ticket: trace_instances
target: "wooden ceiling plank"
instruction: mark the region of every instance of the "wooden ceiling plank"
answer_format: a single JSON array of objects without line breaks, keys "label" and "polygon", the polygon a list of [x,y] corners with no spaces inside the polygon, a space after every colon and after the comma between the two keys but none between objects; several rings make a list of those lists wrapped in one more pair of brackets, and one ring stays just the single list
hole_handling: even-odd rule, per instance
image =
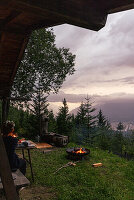
[{"label": "wooden ceiling plank", "polygon": [[18,36],[23,36],[21,35],[25,36],[29,35],[30,32],[28,32],[27,26],[25,30],[24,27],[18,26],[20,27],[16,27],[8,26],[9,27],[4,27],[0,29],[0,33],[5,32],[3,33],[12,34],[17,37]]},{"label": "wooden ceiling plank", "polygon": [[9,15],[2,21],[0,25],[0,30],[3,26],[4,27],[15,18],[19,15],[20,15],[20,12],[14,10],[9,14],[11,15]]},{"label": "wooden ceiling plank", "polygon": [[10,13],[10,10],[0,9],[0,24],[4,18],[5,19]]},{"label": "wooden ceiling plank", "polygon": [[6,5],[12,2],[12,0],[0,0],[0,7],[3,6],[1,7],[6,6],[8,6]]},{"label": "wooden ceiling plank", "polygon": [[57,22],[53,20],[44,20],[37,22],[34,24],[28,27],[29,32],[31,29],[31,31],[42,28],[46,28],[54,26],[64,24],[61,22]]},{"label": "wooden ceiling plank", "polygon": [[108,14],[110,14],[123,11],[127,10],[134,9],[134,3],[126,5],[125,5],[118,7],[112,9],[108,11]]},{"label": "wooden ceiling plank", "polygon": [[[96,30],[98,30],[104,26],[106,22],[106,12],[105,14],[104,10],[100,10],[96,3],[92,3],[91,7],[89,2],[89,4],[87,4],[87,1],[79,1],[79,3],[75,1],[71,1],[49,0],[44,0],[46,1],[38,0],[39,1],[33,0],[29,1],[25,0],[16,0],[16,5],[25,11],[26,8],[31,10],[34,12],[35,9],[37,14],[37,12],[41,14],[40,10],[41,11],[45,13],[46,12],[48,12],[50,16],[54,15],[59,18],[63,20],[63,23],[72,23],[78,25],[80,22],[80,26],[83,22],[83,27],[89,28],[90,29],[94,29],[91,27],[95,27],[96,24]],[[88,6],[88,10],[87,8]]]}]

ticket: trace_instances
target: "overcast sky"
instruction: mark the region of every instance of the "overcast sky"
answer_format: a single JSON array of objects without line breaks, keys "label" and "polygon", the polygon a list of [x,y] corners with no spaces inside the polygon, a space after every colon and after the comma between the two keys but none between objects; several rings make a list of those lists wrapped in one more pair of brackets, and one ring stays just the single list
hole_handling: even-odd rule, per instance
[{"label": "overcast sky", "polygon": [[110,99],[114,98],[134,98],[134,9],[129,11],[123,12],[116,14],[109,15],[107,22],[105,27],[98,32],[93,31],[69,25],[61,25],[54,28],[54,33],[56,36],[56,43],[58,47],[64,47],[69,48],[72,53],[76,55],[76,61],[75,66],[76,72],[71,76],[66,78],[66,80],[60,90],[58,95],[51,95],[49,98],[52,108],[57,109],[57,106],[61,105],[60,101],[65,97],[67,100],[70,110],[80,105],[81,101],[85,98],[87,94],[93,96],[95,102],[103,102]]}]

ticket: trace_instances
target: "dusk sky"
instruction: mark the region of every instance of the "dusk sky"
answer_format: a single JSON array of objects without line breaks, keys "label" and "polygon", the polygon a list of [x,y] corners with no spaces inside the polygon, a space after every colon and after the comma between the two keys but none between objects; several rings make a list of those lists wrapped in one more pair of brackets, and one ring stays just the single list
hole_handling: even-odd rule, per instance
[{"label": "dusk sky", "polygon": [[134,10],[128,11],[110,15],[109,16],[105,27],[98,32],[93,31],[66,24],[54,27],[54,33],[56,36],[56,43],[58,47],[64,47],[69,48],[72,53],[76,55],[75,69],[76,71],[73,76],[68,76],[62,87],[57,95],[50,95],[49,100],[52,108],[56,111],[58,106],[62,105],[61,102],[65,96],[66,97],[70,110],[71,110],[79,106],[82,101],[88,95],[93,97],[93,101],[100,104],[113,99],[134,99],[134,20]]}]

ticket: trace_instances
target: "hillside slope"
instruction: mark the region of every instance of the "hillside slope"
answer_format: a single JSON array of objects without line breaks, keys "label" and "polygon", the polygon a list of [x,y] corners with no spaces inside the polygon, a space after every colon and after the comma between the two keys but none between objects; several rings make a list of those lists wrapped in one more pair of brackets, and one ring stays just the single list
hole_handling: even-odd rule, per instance
[{"label": "hillside slope", "polygon": [[[76,163],[76,166],[72,166],[60,168],[71,161],[66,158],[66,148],[58,148],[57,150],[50,153],[43,153],[36,150],[32,152],[32,156],[33,166],[35,177],[35,181],[31,187],[39,187],[37,197],[43,200],[42,193],[40,190],[40,187],[45,187],[50,188],[54,195],[53,197],[49,196],[49,198],[43,198],[48,200],[52,199],[63,200],[116,200],[134,200],[134,180],[133,182],[134,174],[134,162],[126,160],[110,153],[110,154],[105,151],[90,148],[91,152],[90,157],[89,155],[85,158],[86,159]],[[93,168],[92,165],[94,163],[99,163],[103,163],[103,167]],[[30,178],[30,172],[26,175]],[[70,146],[74,146],[74,144],[70,144]],[[58,171],[56,170],[62,168]],[[31,200],[35,198],[33,197]],[[48,192],[48,190],[45,191]]]}]

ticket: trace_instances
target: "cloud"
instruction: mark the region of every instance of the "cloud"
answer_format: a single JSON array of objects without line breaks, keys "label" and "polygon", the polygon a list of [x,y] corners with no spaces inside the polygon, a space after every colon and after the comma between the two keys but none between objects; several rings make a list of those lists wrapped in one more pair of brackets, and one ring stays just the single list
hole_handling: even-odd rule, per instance
[{"label": "cloud", "polygon": [[120,18],[111,24],[110,28],[108,31],[107,38],[109,41],[109,52],[111,52],[111,58],[113,58],[113,55],[115,59],[111,60],[113,59],[108,60],[116,67],[118,66],[125,67],[129,66],[134,67],[134,58],[133,54],[134,48],[134,42],[133,38],[134,28],[133,16],[134,18],[133,9],[122,14]]},{"label": "cloud", "polygon": [[94,82],[101,83],[116,83],[120,82],[128,84],[132,84],[133,86],[134,82],[134,76],[130,76],[128,77],[116,79],[112,79],[102,80],[96,80],[98,81],[94,80],[90,81],[92,83],[96,83]]},{"label": "cloud", "polygon": [[[85,99],[87,96],[87,94],[67,94],[61,91],[57,94],[52,94],[48,97],[48,101],[51,102],[62,102],[64,98],[66,99],[68,103],[80,103],[85,100]],[[88,95],[89,97],[94,98],[100,96],[98,95]]]},{"label": "cloud", "polygon": [[63,46],[69,48],[72,53],[76,54],[76,63],[75,67],[76,71],[72,76],[67,77],[61,89],[62,92],[69,93],[80,94],[80,93],[93,95],[94,94],[102,95],[122,92],[133,93],[134,89],[134,79],[132,75],[134,72],[134,58],[133,54],[134,50],[134,44],[133,35],[134,31],[133,20],[134,14],[132,9],[130,11],[109,15],[108,20],[106,25],[103,29],[98,32],[96,32],[69,25],[63,25],[54,27],[54,31],[56,35],[56,44],[61,47]]},{"label": "cloud", "polygon": [[61,91],[57,94],[52,94],[49,96],[48,97],[48,101],[51,102],[58,102],[62,103],[62,100],[65,98],[66,99],[68,103],[80,103],[85,100],[85,99],[87,96],[92,99],[91,100],[95,102],[95,104],[103,104],[110,101],[118,101],[118,102],[126,100],[133,100],[134,102],[134,94],[129,94],[124,92],[120,93],[113,93],[109,95],[101,95],[103,96],[96,94],[92,95],[86,94],[69,94],[65,93],[62,91]]},{"label": "cloud", "polygon": [[57,36],[56,39],[56,43],[58,47],[63,47],[63,46],[67,48],[72,49],[70,50],[74,53],[77,52],[78,49],[81,48],[81,44],[85,41],[86,38],[90,36],[91,38],[93,34],[93,31],[92,31],[82,28],[71,25],[63,24],[65,25],[59,25],[61,26],[54,27],[54,32]]}]

